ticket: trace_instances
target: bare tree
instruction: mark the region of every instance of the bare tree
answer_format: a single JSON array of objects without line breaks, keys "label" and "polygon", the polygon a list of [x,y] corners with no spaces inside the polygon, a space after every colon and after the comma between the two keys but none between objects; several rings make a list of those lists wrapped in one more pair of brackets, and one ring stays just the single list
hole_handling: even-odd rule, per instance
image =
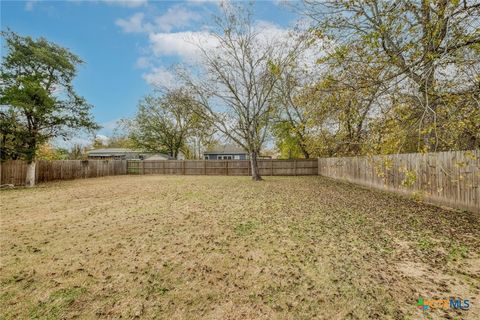
[{"label": "bare tree", "polygon": [[247,151],[250,156],[252,179],[257,181],[261,179],[258,167],[257,159],[268,132],[274,110],[272,102],[274,87],[277,80],[280,68],[280,54],[274,40],[265,38],[257,29],[252,19],[250,8],[240,4],[229,4],[223,3],[221,16],[216,18],[217,29],[211,34],[217,47],[213,49],[202,44],[198,45],[201,57],[202,70],[200,76],[195,78],[189,74],[183,74],[184,78],[194,93],[203,116],[210,121],[215,128]]}]

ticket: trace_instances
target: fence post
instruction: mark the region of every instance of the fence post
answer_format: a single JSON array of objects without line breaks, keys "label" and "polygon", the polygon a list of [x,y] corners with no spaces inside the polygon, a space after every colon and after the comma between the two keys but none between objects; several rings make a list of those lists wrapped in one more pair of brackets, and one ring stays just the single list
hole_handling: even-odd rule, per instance
[{"label": "fence post", "polygon": [[182,163],[182,170],[184,176],[186,171],[185,168],[185,160],[183,160]]},{"label": "fence post", "polygon": [[298,175],[297,174],[297,170],[296,159],[294,159],[294,176]]},{"label": "fence post", "polygon": [[206,175],[206,161],[204,158],[203,162],[204,166],[204,175]]},{"label": "fence post", "polygon": [[229,160],[226,160],[226,175],[228,176],[229,175],[228,164],[229,164]]},{"label": "fence post", "polygon": [[273,159],[271,159],[271,176],[273,176]]},{"label": "fence post", "polygon": [[145,175],[145,168],[144,161],[142,160],[139,162],[141,163],[142,171],[142,175]]}]

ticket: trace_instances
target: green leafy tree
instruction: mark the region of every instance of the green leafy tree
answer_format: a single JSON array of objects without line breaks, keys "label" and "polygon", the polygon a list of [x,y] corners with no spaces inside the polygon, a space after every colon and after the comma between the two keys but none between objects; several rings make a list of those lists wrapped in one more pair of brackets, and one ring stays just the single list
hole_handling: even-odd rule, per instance
[{"label": "green leafy tree", "polygon": [[198,130],[204,125],[200,116],[194,110],[196,107],[196,103],[184,89],[177,89],[166,92],[163,96],[146,96],[139,104],[137,113],[133,119],[127,119],[123,120],[123,124],[128,134],[128,138],[132,141],[134,145],[142,149],[150,151],[166,153],[172,157],[177,158],[180,151],[185,149],[188,139],[195,135]]},{"label": "green leafy tree", "polygon": [[3,59],[1,67],[0,104],[0,114],[3,123],[6,119],[11,119],[14,124],[6,128],[2,128],[2,148],[9,149],[8,145],[3,145],[4,140],[14,146],[19,146],[18,156],[28,161],[28,167],[26,181],[26,186],[33,186],[35,182],[35,161],[38,147],[57,137],[67,138],[75,130],[83,129],[91,131],[99,128],[90,114],[91,105],[74,91],[72,82],[77,72],[77,66],[83,62],[80,58],[68,50],[48,41],[44,38],[34,39],[30,37],[24,37],[10,31],[0,33],[5,41],[7,52]]},{"label": "green leafy tree", "polygon": [[39,160],[68,160],[69,158],[69,153],[67,149],[63,148],[56,148],[50,144],[47,143],[42,145],[38,148],[36,155],[36,159]]},{"label": "green leafy tree", "polygon": [[[273,132],[282,157],[303,157],[307,159],[310,157],[310,151],[308,147],[308,140],[310,135],[309,128],[314,101],[305,98],[311,90],[311,85],[318,76],[318,71],[314,65],[304,66],[305,54],[309,48],[310,38],[302,35],[298,35],[291,40],[291,47],[288,54],[290,58],[278,67],[277,80],[275,86],[274,96],[276,108],[276,122]],[[296,153],[299,149],[300,154]]]},{"label": "green leafy tree", "polygon": [[120,135],[114,135],[110,137],[109,136],[106,147],[111,148],[130,148],[134,147],[134,145],[133,141],[126,136]]},{"label": "green leafy tree", "polygon": [[0,116],[0,135],[1,139],[0,146],[0,157],[1,161],[10,160],[16,160],[21,159],[23,154],[26,152],[27,146],[25,142],[24,135],[26,131],[22,123],[19,123],[17,114],[14,110],[1,107]]},{"label": "green leafy tree", "polygon": [[369,148],[370,125],[376,114],[377,116],[382,108],[379,101],[385,90],[383,83],[378,79],[386,73],[385,68],[377,68],[363,61],[363,49],[352,46],[349,52],[344,55],[334,57],[330,57],[328,72],[322,81],[318,82],[312,94],[305,97],[306,100],[312,100],[316,102],[313,112],[315,116],[313,121],[317,127],[321,127],[323,134],[329,136],[321,153],[331,156],[349,156],[365,154]]},{"label": "green leafy tree", "polygon": [[300,141],[300,138],[296,131],[291,122],[286,120],[276,122],[273,126],[273,135],[275,139],[277,149],[280,153],[280,158],[286,159],[299,158],[303,157],[308,158],[305,154],[301,147],[304,141]]}]

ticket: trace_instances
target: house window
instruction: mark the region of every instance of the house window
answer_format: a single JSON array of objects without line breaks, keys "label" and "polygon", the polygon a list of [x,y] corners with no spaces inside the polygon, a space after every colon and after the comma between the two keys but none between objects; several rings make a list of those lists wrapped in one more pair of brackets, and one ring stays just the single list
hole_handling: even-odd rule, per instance
[{"label": "house window", "polygon": [[209,160],[209,156],[207,155],[205,156],[204,157],[205,160]]},{"label": "house window", "polygon": [[239,155],[235,155],[234,158],[235,160],[239,160],[240,158],[240,156]]},{"label": "house window", "polygon": [[232,159],[232,155],[225,155],[221,156],[223,155],[218,155],[217,158],[217,160],[230,160]]}]

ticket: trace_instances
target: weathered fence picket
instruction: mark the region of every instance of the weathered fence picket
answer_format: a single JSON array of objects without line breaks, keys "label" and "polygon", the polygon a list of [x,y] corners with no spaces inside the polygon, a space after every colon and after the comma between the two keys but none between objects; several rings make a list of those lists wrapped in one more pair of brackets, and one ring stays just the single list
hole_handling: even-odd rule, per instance
[{"label": "weathered fence picket", "polygon": [[[403,154],[379,156],[311,159],[279,160],[263,159],[258,161],[260,174],[264,176],[281,176],[320,175],[352,182],[374,188],[413,195],[431,202],[457,208],[480,212],[480,149],[471,151],[458,151],[418,154]],[[36,177],[37,182],[98,177],[112,175],[139,174],[188,175],[214,175],[247,176],[251,174],[251,167],[248,160],[165,160],[145,161],[127,160],[72,160],[56,161],[38,160],[37,164]],[[5,184],[24,185],[25,181],[27,165],[24,161],[15,160],[0,163],[0,183]]]},{"label": "weathered fence picket", "polygon": [[318,159],[318,174],[320,175],[364,185],[369,187],[407,194],[412,194],[417,197],[438,204],[452,207],[480,212],[480,150],[471,151],[456,151],[420,154],[419,153],[364,157],[322,158]]},{"label": "weathered fence picket", "polygon": [[[120,175],[126,174],[126,160],[57,160],[53,161],[45,160],[36,160],[36,182],[44,182],[56,180],[67,180],[83,178],[89,178],[105,176]],[[27,162],[19,160],[1,162],[0,169],[0,180],[2,184],[25,185]]]},{"label": "weathered fence picket", "polygon": [[[240,176],[246,176],[250,175],[250,162],[247,160],[159,160],[147,161],[129,160],[127,163],[127,173],[132,174],[162,174],[185,175],[217,175]],[[318,175],[318,163],[316,159],[280,160],[262,159],[258,161],[260,174],[266,176],[284,176],[307,175]]]}]

